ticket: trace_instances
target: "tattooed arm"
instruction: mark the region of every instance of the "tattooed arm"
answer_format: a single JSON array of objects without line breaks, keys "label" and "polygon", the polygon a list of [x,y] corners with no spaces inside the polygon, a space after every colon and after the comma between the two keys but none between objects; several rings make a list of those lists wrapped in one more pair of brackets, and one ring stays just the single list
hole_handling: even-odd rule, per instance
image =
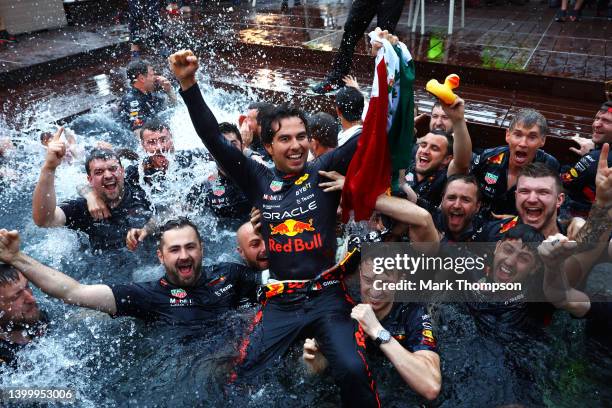
[{"label": "tattooed arm", "polygon": [[577,233],[575,239],[578,245],[575,249],[575,253],[567,259],[563,268],[567,276],[569,285],[575,286],[584,282],[592,266],[609,244],[609,237],[612,230],[612,168],[608,168],[607,161],[609,145],[605,143],[601,153],[595,182],[596,186],[596,199],[585,224]]}]

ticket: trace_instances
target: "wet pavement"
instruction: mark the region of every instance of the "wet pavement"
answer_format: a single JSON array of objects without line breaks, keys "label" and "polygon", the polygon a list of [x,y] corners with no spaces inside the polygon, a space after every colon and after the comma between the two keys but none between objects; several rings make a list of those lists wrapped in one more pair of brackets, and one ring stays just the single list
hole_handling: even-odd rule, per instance
[{"label": "wet pavement", "polygon": [[[420,111],[428,113],[434,99],[423,90],[423,83],[431,77],[442,79],[450,72],[461,74],[462,82],[459,93],[467,100],[466,113],[473,133],[480,135],[475,144],[484,147],[502,142],[504,130],[513,114],[522,107],[532,107],[541,111],[551,121],[551,134],[565,138],[575,135],[589,136],[593,115],[604,97],[603,81],[610,73],[606,64],[612,64],[612,40],[608,39],[612,24],[591,16],[595,11],[587,8],[583,21],[576,23],[554,23],[554,11],[537,2],[525,5],[490,6],[466,9],[466,26],[460,29],[459,5],[456,9],[455,31],[452,37],[446,34],[448,3],[435,2],[426,6],[426,33],[422,36],[409,30],[407,3],[398,26],[398,33],[414,55],[417,67],[416,99]],[[332,110],[332,97],[314,95],[308,87],[324,78],[342,36],[342,28],[349,10],[346,1],[310,1],[283,11],[278,1],[258,1],[254,9],[250,2],[237,6],[227,1],[217,5],[195,6],[191,16],[164,19],[165,32],[170,39],[169,49],[192,46],[202,58],[204,67],[215,85],[269,98],[277,102],[291,100],[311,110]],[[47,101],[56,108],[47,113],[55,121],[111,101],[119,95],[124,84],[121,71],[129,61],[126,27],[113,20],[93,26],[89,21],[59,30],[20,36],[19,42],[0,52],[0,96],[3,100],[2,109],[10,123],[14,109]],[[372,62],[364,39],[358,42],[352,71],[366,88],[372,79]],[[563,155],[567,150],[567,142],[550,146]],[[14,127],[28,127],[22,117]]]}]

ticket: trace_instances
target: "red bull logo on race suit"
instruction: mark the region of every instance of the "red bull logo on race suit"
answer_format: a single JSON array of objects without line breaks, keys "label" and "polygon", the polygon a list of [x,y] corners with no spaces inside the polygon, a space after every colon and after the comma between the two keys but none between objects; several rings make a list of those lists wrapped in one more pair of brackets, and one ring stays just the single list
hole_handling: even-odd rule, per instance
[{"label": "red bull logo on race suit", "polygon": [[292,219],[288,219],[274,226],[270,224],[271,236],[269,239],[269,250],[273,252],[300,252],[306,250],[311,250],[322,247],[322,241],[320,233],[315,233],[311,240],[306,240],[299,238],[289,238],[286,243],[278,243],[272,236],[277,235],[282,235],[290,237],[293,237],[306,231],[315,231],[313,224],[313,219],[309,219],[308,223]]}]

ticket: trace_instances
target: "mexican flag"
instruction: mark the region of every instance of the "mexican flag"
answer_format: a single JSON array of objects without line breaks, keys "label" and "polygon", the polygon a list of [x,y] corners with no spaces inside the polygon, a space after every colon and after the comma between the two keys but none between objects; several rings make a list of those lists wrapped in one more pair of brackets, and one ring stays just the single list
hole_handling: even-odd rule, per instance
[{"label": "mexican flag", "polygon": [[412,149],[414,142],[414,104],[413,85],[415,76],[414,63],[410,54],[405,45],[401,42],[394,46],[386,40],[380,40],[375,32],[368,34],[373,41],[380,41],[383,45],[376,55],[374,80],[368,109],[357,149],[348,169],[342,194],[342,221],[347,222],[353,209],[355,221],[367,220],[371,217],[377,197],[390,189],[394,191],[399,189],[399,171],[408,168],[412,159]]}]

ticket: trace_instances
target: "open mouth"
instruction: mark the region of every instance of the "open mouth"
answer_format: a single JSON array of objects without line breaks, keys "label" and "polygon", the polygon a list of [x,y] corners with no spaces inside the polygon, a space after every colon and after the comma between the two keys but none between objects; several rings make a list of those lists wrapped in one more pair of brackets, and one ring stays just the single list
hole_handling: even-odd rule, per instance
[{"label": "open mouth", "polygon": [[177,270],[180,276],[184,278],[189,277],[193,275],[193,265],[190,261],[189,263],[184,263],[177,265]]},{"label": "open mouth", "polygon": [[515,162],[521,164],[523,164],[527,162],[527,158],[528,158],[527,152],[521,151],[516,151],[515,154]]},{"label": "open mouth", "polygon": [[108,181],[103,183],[103,187],[105,190],[106,191],[110,193],[116,191],[117,187],[117,181],[115,180],[111,180],[113,181]]},{"label": "open mouth", "polygon": [[418,159],[418,165],[421,167],[426,167],[431,161],[432,160],[428,157],[424,156],[419,156]]},{"label": "open mouth", "polygon": [[291,154],[287,156],[287,157],[291,164],[301,164],[304,154],[303,152],[301,153]]},{"label": "open mouth", "polygon": [[497,268],[496,275],[499,281],[503,282],[507,282],[511,281],[511,280],[514,275],[514,271],[510,268],[503,264]]},{"label": "open mouth", "polygon": [[526,221],[536,221],[540,219],[540,218],[543,214],[543,208],[539,207],[526,207],[525,210],[525,215]]},{"label": "open mouth", "polygon": [[464,213],[460,211],[451,211],[448,215],[448,224],[451,225],[458,225],[462,223],[465,217]]}]

